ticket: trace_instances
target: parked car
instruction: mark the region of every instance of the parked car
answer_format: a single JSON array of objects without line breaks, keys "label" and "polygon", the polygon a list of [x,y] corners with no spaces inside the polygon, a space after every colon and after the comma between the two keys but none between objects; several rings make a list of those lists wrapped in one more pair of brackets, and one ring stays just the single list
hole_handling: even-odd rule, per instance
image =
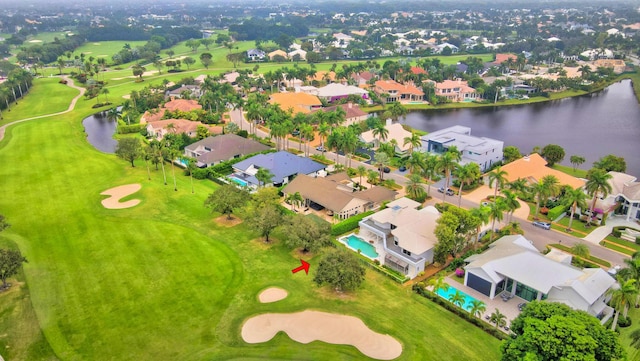
[{"label": "parked car", "polygon": [[546,222],[539,221],[535,221],[531,223],[537,227],[544,228],[542,229],[550,230],[551,228],[551,224]]},{"label": "parked car", "polygon": [[317,148],[316,146],[316,150],[322,152],[326,151],[324,150],[326,149],[322,146],[318,146]]},{"label": "parked car", "polygon": [[[447,187],[446,194],[447,195],[451,196],[455,195],[455,193],[452,189],[448,188]],[[445,193],[445,191],[444,187],[440,187],[439,189],[438,187],[438,192],[443,193]]]},{"label": "parked car", "polygon": [[403,165],[404,166],[400,166],[399,169],[400,172],[404,172],[406,171],[406,167]]},{"label": "parked car", "polygon": [[383,170],[384,173],[390,173],[390,168],[385,166],[382,170]]}]

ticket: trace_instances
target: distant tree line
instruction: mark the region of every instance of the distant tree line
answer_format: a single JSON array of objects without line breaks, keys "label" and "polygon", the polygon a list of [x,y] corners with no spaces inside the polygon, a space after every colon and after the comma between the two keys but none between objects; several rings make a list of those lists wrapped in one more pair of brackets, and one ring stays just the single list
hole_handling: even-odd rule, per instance
[{"label": "distant tree line", "polygon": [[45,64],[55,62],[59,57],[68,52],[73,52],[78,47],[82,45],[85,41],[83,37],[79,35],[74,35],[61,38],[55,38],[53,42],[48,43],[29,45],[16,54],[18,61],[24,64],[33,64],[43,63]]},{"label": "distant tree line", "polygon": [[309,29],[302,18],[294,17],[287,17],[282,19],[282,22],[277,23],[257,18],[253,18],[246,20],[241,24],[237,24],[229,26],[229,31],[233,33],[236,40],[276,40],[282,36],[297,37],[303,37],[308,35]]}]

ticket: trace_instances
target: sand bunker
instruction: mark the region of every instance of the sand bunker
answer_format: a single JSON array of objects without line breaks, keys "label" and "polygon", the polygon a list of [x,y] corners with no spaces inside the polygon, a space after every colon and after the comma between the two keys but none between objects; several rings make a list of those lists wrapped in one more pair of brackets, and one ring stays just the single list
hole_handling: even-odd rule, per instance
[{"label": "sand bunker", "polygon": [[31,43],[41,43],[44,41],[40,40],[31,40],[27,42]]},{"label": "sand bunker", "polygon": [[288,292],[282,288],[272,287],[265,290],[259,294],[258,298],[261,303],[270,303],[279,301],[286,298],[288,296]]},{"label": "sand bunker", "polygon": [[273,338],[278,332],[282,331],[295,341],[306,344],[317,340],[333,344],[341,344],[352,345],[365,355],[372,358],[383,360],[389,360],[399,357],[402,351],[402,346],[397,340],[390,336],[377,333],[371,330],[359,319],[355,317],[308,310],[302,312],[287,314],[276,314],[272,313],[259,315],[248,319],[244,324],[241,331],[242,338],[248,343],[257,343],[266,342]]},{"label": "sand bunker", "polygon": [[101,195],[107,195],[111,197],[105,199],[101,202],[104,207],[108,209],[121,209],[133,207],[140,203],[140,199],[134,199],[124,202],[119,202],[119,200],[136,192],[141,189],[141,184],[130,184],[116,187],[107,190],[101,193]]}]

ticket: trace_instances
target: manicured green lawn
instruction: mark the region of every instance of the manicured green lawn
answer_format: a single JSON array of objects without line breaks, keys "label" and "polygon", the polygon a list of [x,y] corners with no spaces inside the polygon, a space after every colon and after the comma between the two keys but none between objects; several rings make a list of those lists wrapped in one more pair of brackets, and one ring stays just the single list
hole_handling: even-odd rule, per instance
[{"label": "manicured green lawn", "polygon": [[[4,125],[13,121],[29,117],[55,113],[67,110],[71,99],[78,94],[78,90],[69,87],[63,84],[59,84],[59,78],[40,78],[35,80],[28,96],[18,100],[17,104],[13,103],[9,111],[2,111],[3,119],[0,120],[0,125]],[[79,102],[85,101],[81,98]]]},{"label": "manicured green lawn", "polygon": [[[125,44],[129,44],[133,48],[144,45],[147,41],[104,41],[100,42],[87,42],[78,48],[74,51],[74,55],[84,53],[87,58],[91,56],[95,58],[106,57],[108,63],[111,62],[111,56],[117,53],[122,50]],[[67,59],[64,56],[63,59]]]},{"label": "manicured green lawn", "polygon": [[570,166],[565,166],[557,164],[553,164],[555,165],[551,168],[558,170],[575,177],[582,178],[586,178],[587,174],[587,170],[576,168],[574,172],[574,167]]},{"label": "manicured green lawn", "polygon": [[[18,345],[1,350],[5,359],[52,359],[52,352],[62,360],[235,359],[318,359],[347,360],[364,358],[355,348],[315,342],[304,346],[281,334],[265,344],[248,345],[240,338],[240,328],[246,318],[264,312],[292,312],[309,308],[358,316],[375,331],[392,334],[404,345],[402,360],[449,359],[480,360],[497,359],[499,341],[434,304],[370,270],[364,286],[354,294],[340,295],[312,283],[313,267],[310,275],[292,274],[291,269],[299,265],[298,254],[275,242],[267,246],[242,224],[231,228],[216,224],[202,202],[216,185],[207,181],[195,181],[195,194],[191,194],[189,179],[179,172],[177,192],[162,183],[161,171],[152,170],[152,179],[148,181],[144,164],[140,161],[134,169],[114,156],[98,152],[87,143],[80,120],[91,112],[91,102],[81,102],[78,111],[62,116],[26,122],[10,127],[0,147],[0,184],[6,197],[0,197],[0,210],[13,226],[0,235],[0,243],[14,242],[30,262],[23,267],[28,290],[16,290],[17,298],[0,295],[0,315],[13,315],[0,323],[6,334],[25,335],[18,340],[8,337],[6,342]],[[142,199],[141,205],[125,210],[108,210],[102,207],[100,193],[110,187],[139,182],[143,189],[130,197]],[[280,286],[290,291],[288,299],[272,304],[259,304],[255,295],[268,286]],[[309,258],[312,267],[318,264],[318,255]],[[24,117],[33,115],[25,108]]]}]

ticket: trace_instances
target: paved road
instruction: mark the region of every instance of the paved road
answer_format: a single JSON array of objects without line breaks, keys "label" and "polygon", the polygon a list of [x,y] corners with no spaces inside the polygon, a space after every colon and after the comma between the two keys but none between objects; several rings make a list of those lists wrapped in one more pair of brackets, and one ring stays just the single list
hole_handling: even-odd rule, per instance
[{"label": "paved road", "polygon": [[7,124],[0,127],[0,141],[2,141],[4,137],[5,131],[9,126],[19,123],[31,120],[38,119],[64,114],[70,112],[74,109],[78,99],[84,95],[86,89],[75,85],[72,79],[65,76],[61,78],[67,81],[67,85],[75,89],[79,90],[79,94],[71,100],[70,104],[67,110],[60,112],[42,115],[23,119],[17,120]]},{"label": "paved road", "polygon": [[[514,217],[513,220],[520,223],[527,239],[531,240],[538,250],[543,251],[550,244],[555,244],[559,243],[570,247],[578,243],[584,243],[590,248],[591,255],[609,261],[613,266],[624,264],[623,260],[629,257],[608,249],[597,244],[597,242],[586,242],[582,239],[553,230],[546,230],[533,226],[530,221],[525,218]],[[458,206],[458,196],[447,196],[437,192],[438,184],[430,186],[432,198],[426,203],[432,205],[444,201]],[[231,112],[231,120],[236,123],[244,129],[249,130],[249,124],[244,118],[239,110],[235,110]],[[404,175],[397,172],[385,174],[385,178],[394,179],[397,184],[404,186],[408,180]],[[464,194],[459,205],[466,209],[477,207],[479,203],[466,199]],[[352,159],[352,167],[364,166],[368,169],[377,169],[373,166]],[[335,153],[326,151],[324,154],[328,159],[335,161],[336,157]],[[290,148],[298,149],[299,143],[288,141],[287,147]],[[260,137],[268,137],[268,133],[258,129],[256,134]],[[338,155],[338,160],[344,165],[344,156]],[[320,154],[315,149],[311,149],[310,154]],[[506,219],[499,225],[502,226],[506,224]]]}]

